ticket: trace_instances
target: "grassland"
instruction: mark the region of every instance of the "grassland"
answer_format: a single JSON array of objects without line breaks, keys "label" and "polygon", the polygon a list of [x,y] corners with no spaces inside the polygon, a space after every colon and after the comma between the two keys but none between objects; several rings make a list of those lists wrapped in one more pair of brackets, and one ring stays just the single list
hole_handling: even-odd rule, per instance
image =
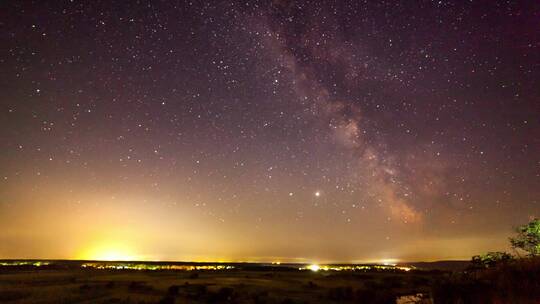
[{"label": "grassland", "polygon": [[237,264],[157,263],[112,263],[69,261],[0,261],[0,303],[119,303],[130,304],[159,303],[163,304],[180,303],[265,303],[269,304],[312,303],[437,303],[459,304],[476,303],[540,303],[540,258],[513,259],[483,268],[473,267],[463,268],[468,264],[461,262],[430,264],[419,264],[422,268],[410,266],[356,265],[321,265],[317,268],[306,265]]},{"label": "grassland", "polygon": [[241,267],[224,270],[141,270],[119,269],[98,269],[91,267],[76,267],[72,265],[42,265],[38,267],[31,265],[0,267],[0,303],[165,303],[395,303],[399,296],[421,293],[428,294],[433,280],[445,275],[441,272],[407,271],[392,268],[374,269],[365,269],[361,271],[320,271],[300,270],[290,267],[267,267],[261,266]]}]

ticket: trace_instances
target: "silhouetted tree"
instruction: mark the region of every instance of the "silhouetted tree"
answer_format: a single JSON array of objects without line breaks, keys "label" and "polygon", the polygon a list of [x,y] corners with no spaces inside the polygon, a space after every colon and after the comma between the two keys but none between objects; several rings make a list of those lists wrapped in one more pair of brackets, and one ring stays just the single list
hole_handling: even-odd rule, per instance
[{"label": "silhouetted tree", "polygon": [[513,248],[523,250],[529,253],[530,256],[540,256],[540,219],[534,219],[527,224],[517,227],[516,230],[517,236],[510,238],[510,242]]},{"label": "silhouetted tree", "polygon": [[489,252],[485,254],[477,255],[472,257],[472,263],[474,268],[487,268],[492,267],[498,264],[505,263],[513,259],[512,255],[508,253],[504,252]]}]

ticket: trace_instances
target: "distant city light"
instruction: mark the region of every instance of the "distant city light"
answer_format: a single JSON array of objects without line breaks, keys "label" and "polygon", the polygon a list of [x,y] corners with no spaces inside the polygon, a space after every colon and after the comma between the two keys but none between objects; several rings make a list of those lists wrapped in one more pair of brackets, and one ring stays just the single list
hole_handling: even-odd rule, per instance
[{"label": "distant city light", "polygon": [[397,264],[397,260],[395,259],[383,259],[381,262],[381,264],[385,265],[389,265],[394,266]]},{"label": "distant city light", "polygon": [[[179,271],[220,271],[237,269],[237,266],[224,263],[180,264],[154,263],[121,261],[94,261],[92,262],[84,262],[77,267],[90,269],[125,270],[168,271],[166,270]],[[298,270],[303,271],[307,270],[315,272],[324,272],[333,271],[335,272],[346,271],[409,271],[416,268],[412,266],[403,266],[381,265],[374,264],[368,265],[322,265],[312,264],[297,268]],[[27,266],[40,267],[53,265],[57,262],[43,261],[15,261],[0,261],[0,267]],[[274,262],[273,265],[280,265],[282,262]]]},{"label": "distant city light", "polygon": [[134,263],[104,262],[93,262],[87,263],[81,265],[82,268],[104,269],[117,270],[148,270],[159,271],[164,270],[187,271],[198,271],[205,270],[209,271],[224,270],[228,270],[235,269],[235,266],[231,265],[215,264],[217,265],[170,265],[166,264],[160,265],[145,263]]},{"label": "distant city light", "polygon": [[92,245],[81,253],[78,258],[85,260],[110,261],[135,261],[140,258],[134,253],[134,249],[127,245],[113,241],[107,240]]}]

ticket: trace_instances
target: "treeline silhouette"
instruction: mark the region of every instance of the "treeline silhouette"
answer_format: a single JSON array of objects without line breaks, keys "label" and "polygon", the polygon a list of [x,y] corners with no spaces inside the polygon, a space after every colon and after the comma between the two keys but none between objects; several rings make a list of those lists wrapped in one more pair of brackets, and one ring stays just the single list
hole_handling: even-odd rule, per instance
[{"label": "treeline silhouette", "polygon": [[473,303],[540,303],[540,219],[533,219],[532,221],[515,229],[516,235],[510,238],[510,244],[514,250],[514,254],[503,252],[490,252],[472,257],[471,264],[469,268],[462,272],[454,273],[435,283],[432,290],[433,302],[438,304]]}]

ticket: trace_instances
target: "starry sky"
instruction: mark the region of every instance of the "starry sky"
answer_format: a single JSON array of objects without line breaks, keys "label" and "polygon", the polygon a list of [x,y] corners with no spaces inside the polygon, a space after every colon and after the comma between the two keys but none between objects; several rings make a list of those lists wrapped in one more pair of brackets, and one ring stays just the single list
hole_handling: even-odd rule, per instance
[{"label": "starry sky", "polygon": [[540,214],[540,2],[536,1],[190,1],[3,1],[0,7],[0,258],[117,258],[148,260],[347,262],[465,259],[487,250],[506,250],[512,228]]}]

